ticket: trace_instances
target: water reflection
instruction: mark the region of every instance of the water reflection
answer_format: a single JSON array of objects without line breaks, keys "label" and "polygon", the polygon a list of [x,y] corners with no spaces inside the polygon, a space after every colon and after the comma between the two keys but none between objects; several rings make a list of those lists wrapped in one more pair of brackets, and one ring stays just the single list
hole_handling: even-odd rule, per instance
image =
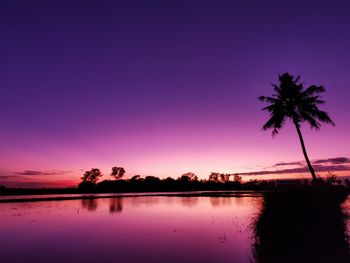
[{"label": "water reflection", "polygon": [[[224,263],[228,262],[243,263],[249,262],[250,245],[249,240],[250,234],[248,226],[251,217],[255,210],[255,197],[243,197],[239,205],[234,201],[229,205],[231,198],[219,197],[218,206],[212,207],[213,198],[202,196],[185,197],[149,196],[104,198],[94,199],[89,196],[81,200],[52,201],[0,204],[0,248],[1,262],[17,263],[46,262],[56,263],[67,262],[75,262],[96,263],[103,259],[104,263],[120,262],[131,263],[145,262],[154,263],[190,263],[195,262],[208,263],[217,262]],[[118,243],[118,250],[114,245]],[[26,255],[25,261],[22,255]]]},{"label": "water reflection", "polygon": [[198,205],[199,199],[199,197],[180,197],[181,205],[183,205],[185,207],[192,208]]},{"label": "water reflection", "polygon": [[97,209],[98,205],[98,199],[82,199],[81,201],[81,205],[83,209],[87,209],[89,211],[95,211]]},{"label": "water reflection", "polygon": [[[234,198],[228,197],[210,197],[210,201],[212,206],[213,207],[230,206],[232,203],[232,199]],[[239,199],[238,197],[237,199]]]},{"label": "water reflection", "polygon": [[316,197],[312,194],[298,193],[293,195],[280,193],[278,194],[266,194],[264,198],[264,205],[254,227],[255,241],[253,245],[253,252],[256,262],[263,263],[286,262],[320,262],[341,263],[350,262],[349,248],[347,228],[346,224],[348,216],[341,206],[345,198],[331,198],[328,200],[324,197]]},{"label": "water reflection", "polygon": [[[342,263],[348,260],[344,218],[340,205],[335,208],[325,207],[324,202],[320,202],[321,206],[301,210],[301,206],[293,207],[289,201],[282,198],[272,199],[255,196],[230,197],[222,196],[186,196],[150,196],[120,197],[92,199],[88,196],[86,200],[74,200],[0,204],[0,248],[1,262],[17,263],[30,262],[49,262],[53,263],[70,262],[96,263],[103,259],[104,263],[122,262],[129,263],[140,262],[165,263],[190,263],[194,262],[209,263],[215,262],[226,263],[233,262],[237,263],[258,262],[330,262],[325,260],[332,259],[332,263]],[[325,210],[331,215],[324,218]],[[252,236],[255,240],[252,250]],[[255,217],[255,225],[250,224]],[[307,205],[307,200],[301,200]],[[114,245],[118,243],[118,250]],[[26,255],[25,261],[22,255]]]},{"label": "water reflection", "polygon": [[130,198],[126,198],[127,201],[128,199],[128,204],[130,204],[133,206],[137,207],[146,205],[149,206],[154,206],[158,204],[159,202],[160,201],[158,196],[149,196],[146,198],[145,198],[142,196],[137,196]]},{"label": "water reflection", "polygon": [[109,207],[109,211],[111,214],[114,213],[121,213],[123,209],[123,201],[122,203],[123,198],[111,198],[110,200]]}]

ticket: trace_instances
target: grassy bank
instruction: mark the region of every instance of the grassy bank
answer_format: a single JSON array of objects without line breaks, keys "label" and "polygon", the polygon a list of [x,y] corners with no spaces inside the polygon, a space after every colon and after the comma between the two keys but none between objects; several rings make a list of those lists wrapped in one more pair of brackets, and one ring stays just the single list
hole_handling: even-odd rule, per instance
[{"label": "grassy bank", "polygon": [[349,216],[342,206],[349,193],[348,189],[338,186],[334,186],[327,184],[315,184],[317,185],[300,186],[296,186],[285,189],[278,189],[264,193],[264,200],[262,209],[254,225],[254,240],[253,251],[257,262],[324,262],[341,263],[350,262],[349,243],[349,237],[346,225]]}]

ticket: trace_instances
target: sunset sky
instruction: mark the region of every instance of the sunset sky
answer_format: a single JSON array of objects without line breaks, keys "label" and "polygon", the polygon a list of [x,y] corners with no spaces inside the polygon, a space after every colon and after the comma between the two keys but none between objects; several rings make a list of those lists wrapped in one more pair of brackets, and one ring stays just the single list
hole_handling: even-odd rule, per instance
[{"label": "sunset sky", "polygon": [[127,178],[135,174],[176,177],[190,171],[206,179],[210,172],[244,173],[248,176],[265,175],[266,171],[283,170],[280,175],[301,174],[303,163],[289,163],[302,161],[303,157],[295,128],[288,123],[276,138],[260,129],[269,116],[260,110],[264,105],[256,99],[259,95],[272,95],[271,83],[277,83],[278,73],[300,74],[306,86],[313,84],[324,85],[327,91],[324,95],[326,102],[321,108],[328,111],[337,126],[323,125],[320,131],[311,130],[307,124],[301,126],[310,158],[314,161],[316,171],[332,171],[339,175],[350,175],[349,123],[350,103],[350,1],[280,1],[243,0],[231,1],[156,1],[150,0],[100,1],[25,1],[13,0],[0,2],[0,184],[12,187],[51,187],[76,185],[84,170],[99,168],[107,176],[112,166],[123,166],[127,172]]}]

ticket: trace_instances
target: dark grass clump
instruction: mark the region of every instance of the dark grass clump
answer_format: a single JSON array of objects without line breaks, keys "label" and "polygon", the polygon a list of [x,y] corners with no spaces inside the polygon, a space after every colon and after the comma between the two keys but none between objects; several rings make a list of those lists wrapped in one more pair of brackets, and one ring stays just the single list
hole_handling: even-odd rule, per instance
[{"label": "dark grass clump", "polygon": [[335,263],[350,262],[349,244],[349,240],[346,223],[349,218],[342,206],[347,197],[348,191],[342,187],[338,187],[326,184],[318,184],[307,186],[296,186],[292,188],[265,193],[263,208],[255,223],[254,230],[255,237],[254,238],[253,253],[257,262],[265,263],[280,262],[330,262]]}]

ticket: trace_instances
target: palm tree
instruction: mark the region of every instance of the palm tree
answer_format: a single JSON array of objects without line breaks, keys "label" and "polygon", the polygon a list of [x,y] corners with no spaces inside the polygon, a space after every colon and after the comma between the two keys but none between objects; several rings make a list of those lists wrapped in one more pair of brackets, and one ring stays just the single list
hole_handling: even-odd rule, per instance
[{"label": "palm tree", "polygon": [[300,76],[296,77],[296,78],[288,73],[285,73],[279,76],[279,85],[272,84],[275,92],[271,97],[260,96],[258,100],[269,103],[270,104],[262,109],[268,111],[270,115],[270,119],[263,125],[263,130],[273,129],[272,134],[273,136],[277,134],[284,124],[287,119],[291,120],[295,125],[299,138],[304,156],[306,162],[312,176],[313,181],[317,181],[317,177],[308,157],[301,131],[301,122],[308,122],[312,128],[319,129],[321,125],[321,122],[334,124],[327,112],[321,110],[317,107],[325,102],[318,94],[325,91],[325,87],[313,85],[305,89],[304,89],[303,84],[299,82]]}]

